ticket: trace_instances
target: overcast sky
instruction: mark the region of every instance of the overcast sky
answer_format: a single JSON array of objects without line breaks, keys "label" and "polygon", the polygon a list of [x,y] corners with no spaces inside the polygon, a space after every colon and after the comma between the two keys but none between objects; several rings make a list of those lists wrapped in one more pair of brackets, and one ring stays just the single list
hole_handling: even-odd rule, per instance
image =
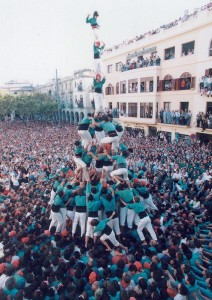
[{"label": "overcast sky", "polygon": [[98,10],[100,15],[99,20],[102,38],[105,42],[107,47],[111,46],[126,39],[156,28],[161,25],[168,23],[183,15],[187,8],[191,13],[195,9],[211,1],[208,0],[99,0],[0,0],[0,84],[10,80],[27,80],[35,84],[41,84],[46,82],[55,76],[55,70],[57,67],[59,76],[64,77],[72,74],[74,70],[86,67],[92,67],[92,48],[93,38],[90,25],[85,23],[85,19],[88,13],[92,14],[93,10]]}]

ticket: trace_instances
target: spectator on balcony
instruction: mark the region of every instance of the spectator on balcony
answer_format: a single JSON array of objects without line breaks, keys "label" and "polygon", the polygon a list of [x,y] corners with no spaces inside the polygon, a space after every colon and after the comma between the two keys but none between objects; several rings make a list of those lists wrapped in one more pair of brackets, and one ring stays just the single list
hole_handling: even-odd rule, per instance
[{"label": "spectator on balcony", "polygon": [[180,112],[177,110],[175,114],[176,118],[176,124],[179,125],[180,116]]},{"label": "spectator on balcony", "polygon": [[167,123],[167,113],[165,109],[163,112],[163,123]]},{"label": "spectator on balcony", "polygon": [[163,123],[163,109],[161,109],[159,113],[160,117],[160,122]]},{"label": "spectator on balcony", "polygon": [[172,111],[171,114],[172,122],[175,126],[176,122],[176,116],[175,111]]},{"label": "spectator on balcony", "polygon": [[161,58],[158,56],[156,59],[156,66],[160,66]]},{"label": "spectator on balcony", "polygon": [[166,122],[169,124],[173,123],[172,122],[171,117],[171,113],[169,109],[168,109],[166,113]]}]

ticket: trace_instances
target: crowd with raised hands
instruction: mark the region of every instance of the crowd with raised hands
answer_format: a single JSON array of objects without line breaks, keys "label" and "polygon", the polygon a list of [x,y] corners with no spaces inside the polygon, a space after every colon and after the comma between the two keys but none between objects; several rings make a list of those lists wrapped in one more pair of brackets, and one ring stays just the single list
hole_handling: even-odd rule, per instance
[{"label": "crowd with raised hands", "polygon": [[[211,182],[211,144],[202,144],[194,140],[181,140],[170,143],[153,137],[138,138],[125,131],[119,141],[121,127],[112,120],[111,116],[89,115],[77,126],[67,125],[61,128],[53,127],[49,124],[29,123],[25,124],[1,123],[0,138],[0,257],[0,299],[139,299],[211,299],[211,255],[212,251],[211,220],[212,207]],[[110,131],[116,131],[118,140],[104,140],[117,136]]]}]

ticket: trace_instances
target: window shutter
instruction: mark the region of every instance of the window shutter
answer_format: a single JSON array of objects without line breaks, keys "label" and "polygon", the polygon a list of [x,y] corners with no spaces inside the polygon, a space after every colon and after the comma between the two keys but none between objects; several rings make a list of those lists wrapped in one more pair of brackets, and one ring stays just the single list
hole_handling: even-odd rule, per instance
[{"label": "window shutter", "polygon": [[176,82],[175,86],[175,90],[179,90],[180,88],[180,78],[179,78],[175,80]]},{"label": "window shutter", "polygon": [[163,80],[160,80],[159,83],[158,91],[161,92],[163,89]]},{"label": "window shutter", "polygon": [[175,89],[176,81],[175,79],[172,79],[172,91],[176,90]]},{"label": "window shutter", "polygon": [[116,85],[116,94],[119,94],[119,85]]},{"label": "window shutter", "polygon": [[193,77],[191,79],[191,88],[194,89],[195,87],[195,79],[197,78]]},{"label": "window shutter", "polygon": [[108,87],[106,87],[105,90],[105,94],[108,95]]}]

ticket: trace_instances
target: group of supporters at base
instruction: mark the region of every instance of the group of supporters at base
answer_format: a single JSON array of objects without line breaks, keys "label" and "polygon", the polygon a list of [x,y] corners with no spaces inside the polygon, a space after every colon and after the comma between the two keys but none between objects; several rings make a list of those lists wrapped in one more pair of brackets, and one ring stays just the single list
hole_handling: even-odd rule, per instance
[{"label": "group of supporters at base", "polygon": [[[212,241],[211,242],[212,214],[211,144],[202,144],[194,140],[184,140],[176,142],[158,141],[155,137],[135,138],[126,131],[122,137],[122,143],[113,149],[109,143],[100,145],[94,140],[88,153],[79,139],[78,128],[68,125],[60,128],[32,123],[28,125],[2,123],[0,129],[0,159],[1,181],[0,238],[1,255],[0,262],[0,299],[24,299],[65,300],[69,299],[130,300],[173,299],[178,300],[211,299],[212,278],[211,267]],[[91,120],[91,128],[111,121],[103,118],[105,121]],[[79,159],[83,162],[83,155],[86,168],[77,164]],[[9,180],[13,176],[20,185],[15,185]],[[105,137],[101,139],[108,138],[103,124]],[[201,182],[196,180],[201,174]],[[102,155],[104,164],[101,168]]]}]

